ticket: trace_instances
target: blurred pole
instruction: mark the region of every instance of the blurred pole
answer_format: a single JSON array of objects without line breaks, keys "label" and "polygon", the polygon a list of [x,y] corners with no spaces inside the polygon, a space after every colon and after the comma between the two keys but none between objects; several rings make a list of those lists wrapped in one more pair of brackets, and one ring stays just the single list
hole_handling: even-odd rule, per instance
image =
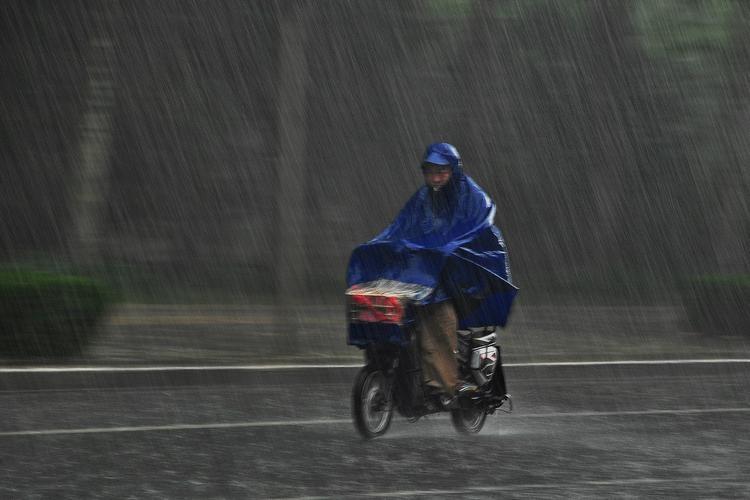
[{"label": "blurred pole", "polygon": [[100,243],[106,196],[108,191],[113,117],[115,102],[115,80],[114,76],[115,56],[115,38],[112,29],[112,19],[118,4],[110,2],[96,5],[90,13],[91,30],[86,57],[86,71],[87,81],[84,98],[77,153],[74,163],[76,169],[71,191],[72,234],[69,242],[69,255],[78,266],[88,266],[100,260]]},{"label": "blurred pole", "polygon": [[307,141],[306,102],[309,76],[306,49],[309,19],[312,14],[310,4],[305,0],[290,2],[282,2],[279,7],[280,33],[278,88],[277,101],[278,112],[277,130],[279,139],[277,211],[277,238],[275,270],[276,284],[277,326],[288,342],[286,348],[293,352],[299,351],[300,344],[299,333],[301,322],[300,312],[296,306],[305,290],[308,261],[305,250],[306,219],[305,186],[307,181],[305,156]]}]

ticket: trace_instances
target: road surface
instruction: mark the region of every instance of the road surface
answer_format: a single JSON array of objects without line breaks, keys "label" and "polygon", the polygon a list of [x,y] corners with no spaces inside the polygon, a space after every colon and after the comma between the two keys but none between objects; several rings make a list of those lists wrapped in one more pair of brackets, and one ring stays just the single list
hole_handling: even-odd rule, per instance
[{"label": "road surface", "polygon": [[351,424],[349,395],[356,368],[230,369],[132,373],[3,373],[0,389],[0,498],[564,498],[579,497],[750,498],[750,362],[580,365],[530,364],[507,366],[506,373],[515,404],[514,413],[492,415],[479,436],[457,436],[446,417],[434,417],[411,424],[398,416],[385,437],[362,442]]}]

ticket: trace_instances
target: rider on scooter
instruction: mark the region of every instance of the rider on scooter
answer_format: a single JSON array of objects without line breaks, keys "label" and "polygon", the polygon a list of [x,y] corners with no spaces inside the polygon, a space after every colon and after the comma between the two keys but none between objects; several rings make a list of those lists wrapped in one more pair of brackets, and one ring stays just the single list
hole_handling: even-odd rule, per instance
[{"label": "rider on scooter", "polygon": [[[414,308],[417,319],[417,335],[421,353],[424,382],[427,386],[437,389],[449,398],[453,398],[457,393],[470,393],[477,389],[476,385],[458,379],[458,365],[456,360],[458,319],[454,304],[441,282],[435,289],[429,304]],[[458,184],[460,180],[460,158],[456,149],[448,144],[433,144],[426,150],[421,167],[427,189],[433,227],[451,222],[449,218],[456,209]]]},{"label": "rider on scooter", "polygon": [[[421,286],[423,291],[414,302],[417,322],[417,335],[421,352],[424,383],[442,394],[444,403],[449,404],[458,396],[471,393],[478,388],[468,381],[459,380],[456,355],[458,326],[472,316],[483,324],[504,325],[516,290],[511,282],[504,243],[500,232],[493,224],[495,204],[474,181],[463,173],[460,155],[454,146],[446,143],[434,143],[427,148],[421,163],[425,184],[408,201],[395,220],[385,231],[369,242],[357,248],[353,254],[347,277],[348,286],[383,279]],[[481,304],[487,297],[495,297],[493,304]]]}]

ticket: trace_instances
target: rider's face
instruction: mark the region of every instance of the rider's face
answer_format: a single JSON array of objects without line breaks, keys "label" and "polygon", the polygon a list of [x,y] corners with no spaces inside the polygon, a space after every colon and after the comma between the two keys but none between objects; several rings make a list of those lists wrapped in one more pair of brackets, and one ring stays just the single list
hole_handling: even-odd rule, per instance
[{"label": "rider's face", "polygon": [[440,189],[448,183],[451,177],[451,170],[450,166],[446,166],[429,164],[422,167],[426,185],[434,189]]}]

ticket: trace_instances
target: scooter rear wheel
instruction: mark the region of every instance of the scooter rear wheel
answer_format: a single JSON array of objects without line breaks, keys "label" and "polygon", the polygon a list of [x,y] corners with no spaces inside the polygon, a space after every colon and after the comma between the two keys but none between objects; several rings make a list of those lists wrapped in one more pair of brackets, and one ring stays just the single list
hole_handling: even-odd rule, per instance
[{"label": "scooter rear wheel", "polygon": [[388,391],[387,382],[383,372],[373,367],[365,366],[359,372],[355,380],[352,392],[352,409],[355,426],[359,433],[366,439],[371,439],[383,435],[390,425],[393,414],[393,403],[392,398]]},{"label": "scooter rear wheel", "polygon": [[451,411],[451,419],[454,427],[460,434],[475,434],[480,432],[484,425],[487,414],[485,410],[481,408],[458,408]]}]

